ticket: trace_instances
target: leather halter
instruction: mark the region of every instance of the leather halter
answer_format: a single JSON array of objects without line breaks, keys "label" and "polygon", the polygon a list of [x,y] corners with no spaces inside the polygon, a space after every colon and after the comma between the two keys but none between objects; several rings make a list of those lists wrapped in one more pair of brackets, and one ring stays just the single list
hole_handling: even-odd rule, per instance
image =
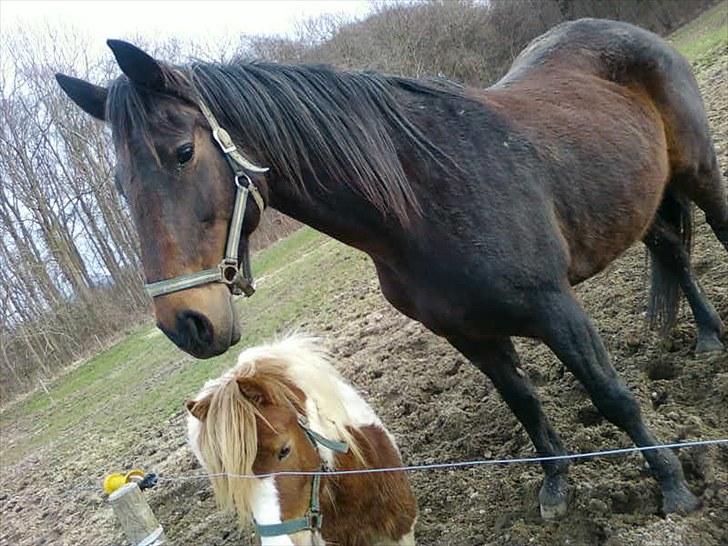
[{"label": "leather halter", "polygon": [[[254,521],[256,531],[260,537],[270,537],[288,535],[304,531],[319,532],[322,526],[323,516],[320,510],[319,498],[321,474],[316,472],[312,479],[309,509],[304,517],[284,521],[276,524],[259,524]],[[320,445],[338,453],[346,453],[349,447],[346,443],[325,438],[309,428],[307,419],[299,415],[298,422],[315,448]],[[321,472],[329,470],[322,460],[321,465]]]},{"label": "leather halter", "polygon": [[246,172],[263,173],[268,172],[268,168],[258,167],[244,157],[237,149],[228,132],[222,128],[204,102],[199,101],[198,106],[210,125],[213,137],[231,168],[236,186],[236,195],[232,218],[229,224],[225,255],[217,267],[145,284],[145,289],[152,298],[205,284],[219,282],[229,286],[234,295],[244,294],[247,298],[255,292],[255,284],[251,270],[249,252],[246,248],[241,258],[239,254],[239,246],[242,227],[249,193],[262,213],[265,208],[265,203],[259,191]]}]

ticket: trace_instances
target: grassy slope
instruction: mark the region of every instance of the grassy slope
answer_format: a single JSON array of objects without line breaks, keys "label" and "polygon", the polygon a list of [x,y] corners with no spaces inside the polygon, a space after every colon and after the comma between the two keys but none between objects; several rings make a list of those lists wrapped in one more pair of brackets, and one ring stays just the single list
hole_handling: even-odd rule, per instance
[{"label": "grassy slope", "polygon": [[728,2],[723,1],[704,13],[699,17],[679,29],[670,37],[670,41],[695,67],[709,61],[717,54],[721,53],[725,55],[728,50]]},{"label": "grassy slope", "polygon": [[[207,378],[215,377],[234,362],[235,350],[200,364],[177,349],[157,331],[152,323],[138,328],[126,338],[49,385],[49,394],[39,392],[0,412],[0,462],[7,467],[39,450],[52,450],[54,459],[73,458],[78,447],[91,442],[106,452],[118,454],[132,449],[135,433],[159,427],[159,423],[179,411],[183,400],[194,393]],[[373,269],[363,255],[305,227],[256,256],[253,269],[260,280],[258,293],[251,299],[238,301],[243,330],[242,347],[256,343],[293,327],[305,325],[306,317],[316,316],[320,324],[337,321],[337,295],[344,289],[369,282]],[[728,44],[728,2],[722,2],[674,34],[672,41],[693,63],[705,62],[726,51]],[[366,311],[368,300],[364,299],[354,303]],[[106,469],[89,469],[92,475]]]}]

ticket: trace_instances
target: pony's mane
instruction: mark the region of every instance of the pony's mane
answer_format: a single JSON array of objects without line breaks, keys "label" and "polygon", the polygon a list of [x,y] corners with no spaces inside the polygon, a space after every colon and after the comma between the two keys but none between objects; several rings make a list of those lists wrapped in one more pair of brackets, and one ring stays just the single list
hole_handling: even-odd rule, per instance
[{"label": "pony's mane", "polygon": [[[444,80],[419,81],[371,72],[338,71],[325,66],[291,65],[263,62],[237,62],[227,64],[197,62],[182,68],[162,67],[166,83],[166,93],[193,104],[201,97],[211,109],[218,120],[232,135],[236,142],[284,179],[292,181],[302,193],[306,194],[306,179],[320,184],[325,177],[348,185],[384,214],[391,213],[405,224],[412,213],[419,214],[420,208],[398,156],[394,136],[398,134],[410,143],[423,158],[429,158],[434,164],[457,169],[457,165],[413,124],[396,95],[403,90],[416,95],[462,96],[462,88]],[[123,76],[111,84],[107,106],[107,119],[111,122],[120,150],[128,149],[128,143],[135,133],[143,144],[151,148],[150,130],[164,130],[163,124],[150,105],[158,94],[138,87]]]},{"label": "pony's mane", "polygon": [[[310,419],[316,418],[310,411],[316,411],[320,419],[321,433],[326,436],[346,442],[361,461],[361,453],[357,441],[350,431],[356,424],[340,397],[339,382],[345,382],[333,365],[331,356],[322,346],[321,341],[317,338],[294,333],[273,343],[249,348],[239,355],[237,365],[233,369],[236,375],[260,378],[260,382],[276,385],[275,390],[288,396],[295,396],[290,389],[281,388],[283,383],[289,382],[304,393],[309,404],[304,410]],[[296,404],[289,397],[289,403]]]},{"label": "pony's mane", "polygon": [[[196,398],[197,402],[206,401],[205,418],[190,422],[190,437],[193,447],[210,474],[217,501],[223,508],[236,510],[243,519],[250,513],[256,480],[232,478],[229,474],[253,475],[253,464],[257,455],[257,418],[263,418],[255,403],[241,391],[240,385],[254,385],[254,391],[277,405],[288,405],[317,424],[317,431],[327,437],[345,442],[360,463],[365,464],[361,447],[351,431],[356,428],[354,420],[339,396],[340,390],[338,382],[343,380],[331,363],[331,358],[315,338],[298,335],[294,335],[271,344],[250,348],[241,353],[235,366],[218,379],[208,380]],[[296,393],[296,388],[305,394],[306,402],[304,407]]]}]

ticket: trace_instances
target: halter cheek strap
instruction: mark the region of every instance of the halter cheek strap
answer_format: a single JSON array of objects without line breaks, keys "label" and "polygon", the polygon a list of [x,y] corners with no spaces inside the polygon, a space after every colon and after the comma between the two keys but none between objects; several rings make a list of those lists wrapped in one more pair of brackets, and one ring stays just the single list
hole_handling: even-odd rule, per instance
[{"label": "halter cheek strap", "polygon": [[230,286],[233,294],[250,296],[256,291],[250,264],[249,251],[246,249],[242,256],[239,256],[239,245],[248,196],[251,195],[261,214],[265,208],[265,203],[260,193],[246,172],[262,173],[267,172],[268,168],[258,167],[245,158],[237,149],[228,132],[222,128],[204,102],[199,101],[199,107],[211,127],[213,137],[223,154],[233,173],[236,187],[236,198],[228,232],[225,255],[217,267],[156,282],[145,284],[146,291],[152,298],[205,284],[219,282]]},{"label": "halter cheek strap", "polygon": [[[255,529],[260,537],[269,537],[289,535],[304,531],[319,532],[323,522],[323,516],[320,509],[320,502],[319,498],[321,474],[317,472],[312,479],[309,509],[305,516],[275,524],[266,524],[262,525],[254,522]],[[315,448],[320,445],[339,453],[346,453],[349,449],[346,443],[326,438],[317,433],[310,428],[305,417],[299,416],[298,422]],[[322,461],[321,471],[328,470]]]}]

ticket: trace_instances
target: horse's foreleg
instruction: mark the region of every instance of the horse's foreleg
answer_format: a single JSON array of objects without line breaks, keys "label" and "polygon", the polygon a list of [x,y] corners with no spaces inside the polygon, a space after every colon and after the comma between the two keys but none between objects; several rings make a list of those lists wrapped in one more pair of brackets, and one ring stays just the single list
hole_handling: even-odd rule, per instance
[{"label": "horse's foreleg", "polygon": [[[658,442],[643,421],[638,401],[619,377],[599,336],[580,305],[569,290],[551,298],[544,307],[541,321],[542,339],[585,387],[598,410],[610,421],[625,431],[638,446],[655,446]],[[662,510],[666,513],[678,512],[685,513],[697,509],[701,503],[687,488],[680,461],[670,449],[655,449],[642,452],[662,488],[663,498]]]},{"label": "horse's foreleg", "polygon": [[[449,339],[451,343],[483,372],[489,377],[501,396],[524,427],[540,455],[549,456],[564,454],[564,448],[561,441],[544,414],[538,397],[524,371],[520,368],[518,356],[509,338],[498,338],[486,341],[480,340]],[[567,508],[567,484],[568,462],[564,460],[547,462],[542,464],[545,474],[545,478],[539,494],[540,507],[542,516],[548,520],[564,514]]]}]

